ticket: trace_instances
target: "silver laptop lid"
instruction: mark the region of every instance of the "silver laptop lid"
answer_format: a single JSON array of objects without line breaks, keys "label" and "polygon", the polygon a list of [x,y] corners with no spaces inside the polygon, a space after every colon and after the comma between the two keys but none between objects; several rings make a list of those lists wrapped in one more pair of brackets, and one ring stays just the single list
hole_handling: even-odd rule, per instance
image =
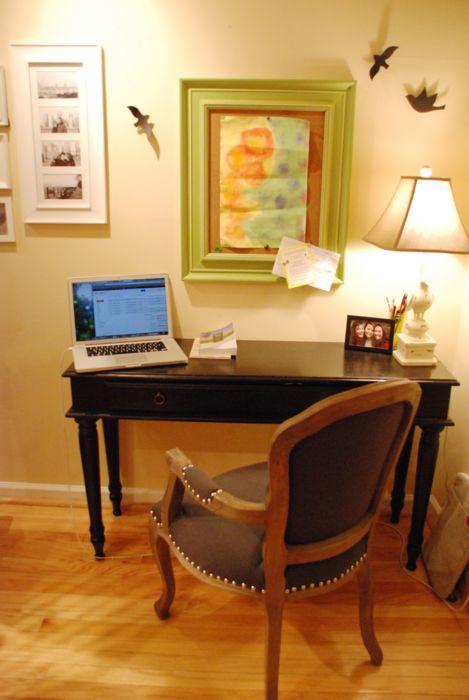
[{"label": "silver laptop lid", "polygon": [[121,341],[125,339],[137,339],[153,337],[172,337],[173,333],[168,274],[163,273],[148,275],[135,275],[81,278],[69,279],[69,294],[73,340],[74,344]]}]

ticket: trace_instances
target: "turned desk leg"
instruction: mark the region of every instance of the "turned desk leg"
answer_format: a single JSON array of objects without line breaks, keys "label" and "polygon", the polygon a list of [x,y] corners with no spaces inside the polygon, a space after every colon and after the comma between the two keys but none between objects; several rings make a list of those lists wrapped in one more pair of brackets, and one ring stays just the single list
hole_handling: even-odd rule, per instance
[{"label": "turned desk leg", "polygon": [[405,443],[396,467],[394,482],[391,498],[391,523],[399,523],[400,519],[400,514],[404,505],[405,495],[405,489],[408,470],[410,458],[414,435],[414,427],[410,431]]},{"label": "turned desk leg", "polygon": [[121,515],[122,485],[120,480],[119,457],[118,424],[118,419],[102,419],[106,453],[109,479],[109,495],[113,508],[113,514],[116,516]]},{"label": "turned desk leg", "polygon": [[420,554],[423,540],[423,533],[437,459],[439,446],[439,435],[445,426],[439,425],[423,427],[419,445],[414,494],[414,499],[411,524],[407,548],[408,559],[406,568],[412,571],[416,569],[416,562]]},{"label": "turned desk leg", "polygon": [[79,428],[79,442],[87,501],[90,520],[90,540],[94,547],[96,557],[104,557],[104,545],[105,539],[102,518],[100,483],[99,457],[97,431],[96,426],[97,418],[76,418]]}]

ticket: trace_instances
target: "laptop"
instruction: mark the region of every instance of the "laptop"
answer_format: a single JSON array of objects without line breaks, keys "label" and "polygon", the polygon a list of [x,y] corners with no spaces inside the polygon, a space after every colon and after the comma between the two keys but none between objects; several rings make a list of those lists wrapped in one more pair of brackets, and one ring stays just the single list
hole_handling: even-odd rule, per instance
[{"label": "laptop", "polygon": [[68,279],[73,341],[73,360],[77,372],[89,372],[123,368],[133,368],[151,365],[171,365],[188,363],[188,358],[173,337],[173,326],[170,299],[169,278],[167,274],[80,278]]}]

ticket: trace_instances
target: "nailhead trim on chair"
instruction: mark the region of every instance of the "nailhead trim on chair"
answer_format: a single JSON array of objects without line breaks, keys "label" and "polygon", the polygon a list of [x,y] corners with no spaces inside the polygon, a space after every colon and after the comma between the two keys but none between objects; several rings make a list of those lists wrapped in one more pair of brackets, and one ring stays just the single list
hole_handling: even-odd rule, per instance
[{"label": "nailhead trim on chair", "polygon": [[[367,555],[366,551],[357,561],[348,568],[337,577],[337,576],[332,579],[328,579],[324,582],[325,581],[319,581],[318,583],[314,583],[309,584],[309,588],[313,589],[316,587],[320,588],[326,586],[336,583],[350,573],[358,566],[363,562]],[[297,587],[293,587],[290,589],[285,589],[285,593],[288,594],[299,592]],[[303,584],[300,589],[302,591],[307,590],[308,586]]]},{"label": "nailhead trim on chair", "polygon": [[189,469],[195,467],[191,462],[183,467],[182,472],[182,481],[189,491],[194,498],[204,504],[209,503],[213,500],[214,495],[222,493],[223,489],[220,488],[216,490],[211,492],[210,496],[207,498],[202,498],[192,487],[187,480],[185,476],[185,472]]},{"label": "nailhead trim on chair", "polygon": [[[248,589],[254,592],[259,592],[264,595],[265,589],[258,590],[255,586],[248,586],[245,582],[239,583],[234,580],[230,581],[226,578],[223,579],[219,576],[205,570],[201,570],[200,566],[189,560],[189,557],[184,554],[174,540],[170,533],[169,538],[177,550],[188,563],[198,571],[212,579],[214,578],[227,584],[244,589]],[[366,551],[358,560],[337,577],[316,583],[312,582],[309,586],[305,585],[301,585],[301,591],[307,590],[308,588],[313,589],[316,587],[320,588],[326,586],[336,583],[341,579],[348,575],[358,566],[362,563],[367,556]],[[157,526],[161,528],[162,524],[158,519],[151,508],[150,513]],[[298,592],[298,587],[284,589],[287,595]]]}]

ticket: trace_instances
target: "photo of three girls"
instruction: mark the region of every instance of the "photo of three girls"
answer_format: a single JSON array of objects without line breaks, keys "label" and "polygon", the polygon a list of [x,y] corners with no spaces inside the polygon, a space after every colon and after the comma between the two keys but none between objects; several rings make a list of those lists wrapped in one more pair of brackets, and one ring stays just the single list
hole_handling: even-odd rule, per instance
[{"label": "photo of three girls", "polygon": [[373,349],[388,350],[391,348],[391,332],[390,323],[384,322],[379,319],[378,320],[368,319],[370,320],[360,318],[351,322],[348,344],[356,347]]}]

